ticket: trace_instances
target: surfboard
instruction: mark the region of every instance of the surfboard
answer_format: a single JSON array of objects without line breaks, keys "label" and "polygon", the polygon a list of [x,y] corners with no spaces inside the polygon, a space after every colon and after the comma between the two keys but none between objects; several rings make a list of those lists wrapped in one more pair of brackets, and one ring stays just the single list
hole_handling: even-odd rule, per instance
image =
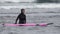
[{"label": "surfboard", "polygon": [[46,23],[36,24],[32,23],[34,24],[3,24],[1,25],[8,26],[47,26],[52,24],[54,23]]}]

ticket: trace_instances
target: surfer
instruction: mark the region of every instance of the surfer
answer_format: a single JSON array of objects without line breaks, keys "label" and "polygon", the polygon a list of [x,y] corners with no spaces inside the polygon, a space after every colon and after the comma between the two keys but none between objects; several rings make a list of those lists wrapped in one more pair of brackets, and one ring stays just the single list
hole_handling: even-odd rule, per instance
[{"label": "surfer", "polygon": [[17,23],[18,19],[19,20],[19,24],[26,24],[26,20],[25,9],[21,9],[21,12],[18,16],[15,22],[16,25]]}]

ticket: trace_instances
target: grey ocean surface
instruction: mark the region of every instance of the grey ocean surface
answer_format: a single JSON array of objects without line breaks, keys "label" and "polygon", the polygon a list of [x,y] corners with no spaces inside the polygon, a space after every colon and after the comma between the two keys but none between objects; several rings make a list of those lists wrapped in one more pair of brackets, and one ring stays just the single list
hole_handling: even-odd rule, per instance
[{"label": "grey ocean surface", "polygon": [[[3,23],[13,23],[11,24],[15,23],[15,21],[17,17],[20,12],[20,9],[18,8],[5,9],[1,8],[0,11],[0,30],[0,34],[60,34],[60,27],[53,27],[57,25],[57,26],[60,25],[60,8],[27,8],[26,11],[26,15],[27,23],[33,23],[37,24],[44,23],[55,23],[52,25],[50,25],[46,27],[36,26],[5,26],[1,25]],[[0,4],[0,6],[3,6],[3,4]],[[5,6],[7,5],[6,3]],[[8,3],[8,5],[9,5],[9,4]],[[14,3],[14,5],[15,5],[15,4]],[[22,4],[21,3],[21,5],[22,5]],[[8,7],[7,6],[7,8],[8,8]]]}]

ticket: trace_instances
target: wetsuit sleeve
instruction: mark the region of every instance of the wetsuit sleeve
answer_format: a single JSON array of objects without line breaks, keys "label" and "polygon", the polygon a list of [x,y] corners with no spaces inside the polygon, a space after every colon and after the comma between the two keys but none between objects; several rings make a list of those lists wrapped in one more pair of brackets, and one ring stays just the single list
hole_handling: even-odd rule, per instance
[{"label": "wetsuit sleeve", "polygon": [[20,15],[18,15],[17,19],[16,19],[15,23],[16,25],[19,18]]},{"label": "wetsuit sleeve", "polygon": [[25,24],[26,22],[26,14],[25,16]]}]

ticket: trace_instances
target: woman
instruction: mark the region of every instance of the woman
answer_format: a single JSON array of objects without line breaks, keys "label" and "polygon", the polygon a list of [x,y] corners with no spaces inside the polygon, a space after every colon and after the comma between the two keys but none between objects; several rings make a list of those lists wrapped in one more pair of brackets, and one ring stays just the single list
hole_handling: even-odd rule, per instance
[{"label": "woman", "polygon": [[26,24],[26,20],[25,9],[21,9],[21,12],[18,16],[15,22],[16,25],[17,23],[18,19],[19,20],[19,24]]}]

